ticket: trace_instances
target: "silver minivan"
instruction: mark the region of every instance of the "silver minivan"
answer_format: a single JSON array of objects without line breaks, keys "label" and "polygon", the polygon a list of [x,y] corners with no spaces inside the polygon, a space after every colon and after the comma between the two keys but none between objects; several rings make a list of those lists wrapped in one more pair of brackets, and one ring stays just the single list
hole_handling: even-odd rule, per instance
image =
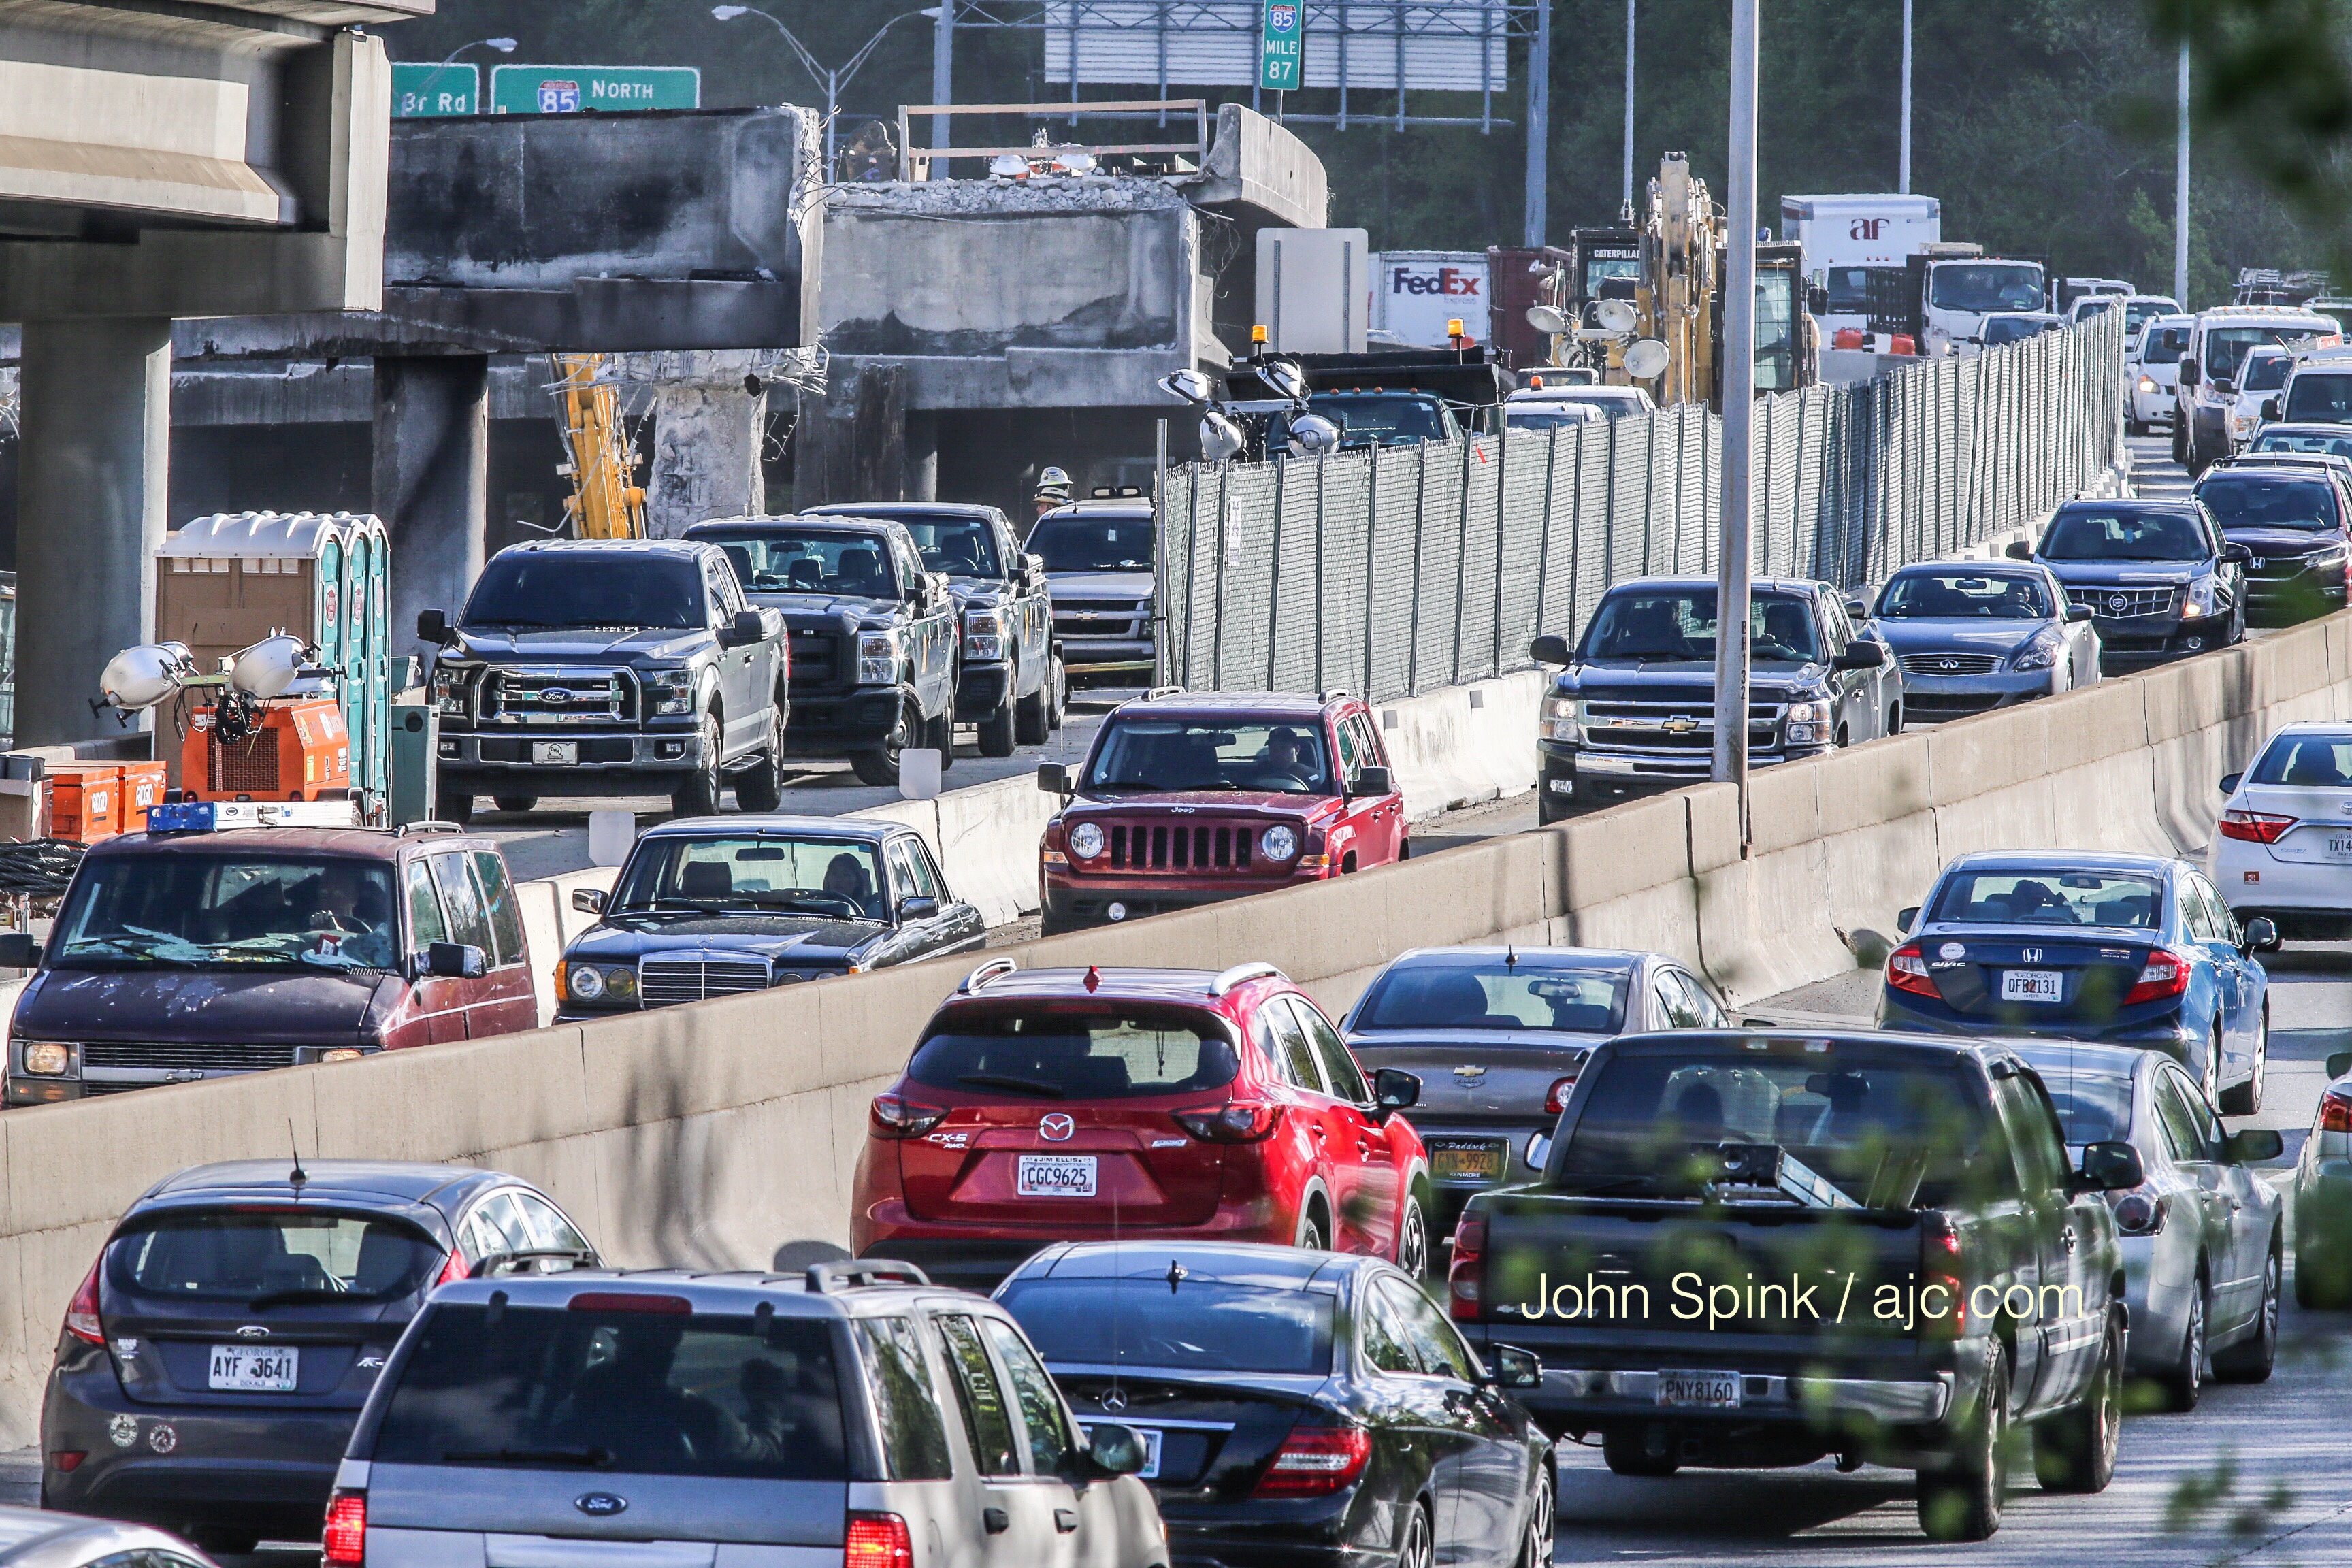
[{"label": "silver minivan", "polygon": [[1142,1469],[1142,1440],[1127,1426],[1096,1424],[1087,1440],[1014,1319],[989,1300],[933,1287],[911,1265],[875,1261],[815,1265],[805,1274],[578,1271],[557,1278],[467,1281],[442,1289],[403,1336],[353,1433],[326,1520],[323,1563],[395,1568],[1168,1568],[1166,1537]]}]

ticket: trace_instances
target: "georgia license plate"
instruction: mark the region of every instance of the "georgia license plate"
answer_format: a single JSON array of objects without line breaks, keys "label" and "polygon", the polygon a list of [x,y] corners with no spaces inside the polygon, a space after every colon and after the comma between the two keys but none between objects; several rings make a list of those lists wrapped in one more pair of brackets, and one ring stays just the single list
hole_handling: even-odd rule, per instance
[{"label": "georgia license plate", "polygon": [[1022,1196],[1091,1197],[1097,1194],[1097,1161],[1094,1155],[1024,1154],[1018,1157],[1015,1191]]},{"label": "georgia license plate", "polygon": [[1741,1386],[1739,1374],[1728,1372],[1662,1371],[1657,1374],[1656,1404],[1663,1407],[1693,1408],[1738,1408],[1741,1404]]},{"label": "georgia license plate", "polygon": [[2037,971],[2005,971],[2002,975],[2001,1000],[2008,1001],[2055,1004],[2063,1000],[2063,976],[2061,972]]},{"label": "georgia license plate", "polygon": [[245,1345],[216,1345],[212,1347],[209,1367],[209,1385],[212,1390],[244,1392],[292,1392],[296,1390],[299,1368],[299,1350],[289,1347],[263,1347]]},{"label": "georgia license plate", "polygon": [[2341,834],[2331,834],[2326,841],[2326,853],[2333,858],[2342,860],[2352,860],[2352,835]]},{"label": "georgia license plate", "polygon": [[[1143,1444],[1146,1458],[1144,1466],[1137,1474],[1139,1479],[1147,1480],[1158,1479],[1160,1469],[1163,1432],[1157,1428],[1130,1426]],[[1081,1429],[1088,1440],[1092,1440],[1092,1427],[1082,1423]]]},{"label": "georgia license plate", "polygon": [[535,765],[576,765],[578,761],[578,742],[532,742],[530,762]]},{"label": "georgia license plate", "polygon": [[1497,1144],[1482,1143],[1432,1144],[1429,1150],[1433,1178],[1440,1180],[1465,1180],[1492,1181],[1501,1174],[1501,1148]]}]

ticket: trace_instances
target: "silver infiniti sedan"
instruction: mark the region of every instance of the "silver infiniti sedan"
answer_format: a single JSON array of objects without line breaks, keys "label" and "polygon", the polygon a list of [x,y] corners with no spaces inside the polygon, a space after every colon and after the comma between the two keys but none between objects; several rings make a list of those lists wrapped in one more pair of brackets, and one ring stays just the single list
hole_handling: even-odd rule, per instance
[{"label": "silver infiniti sedan", "polygon": [[1886,645],[1902,671],[1904,717],[1912,723],[1958,718],[2094,683],[2099,679],[2100,641],[2088,607],[2072,606],[2053,574],[2036,563],[1927,563],[1901,569],[1889,578],[1870,607],[1851,600],[1849,610],[1870,617],[1864,634]]},{"label": "silver infiniti sedan", "polygon": [[2129,1324],[2127,1373],[2156,1381],[2174,1411],[2194,1408],[2208,1372],[2221,1381],[2258,1382],[2268,1379],[2275,1358],[2284,1261],[2282,1197],[2252,1166],[2281,1153],[2282,1135],[2271,1129],[2228,1133],[2194,1081],[2166,1055],[2121,1047],[2033,1040],[2016,1044],[2048,1088],[2075,1161],[2085,1142],[2126,1140],[2140,1155],[2147,1178],[2138,1187],[2108,1194],[2126,1276]]},{"label": "silver infiniti sedan", "polygon": [[1591,1047],[1622,1033],[1727,1026],[1726,1012],[1707,982],[1670,957],[1640,952],[1562,948],[1467,947],[1409,950],[1380,973],[1341,1022],[1346,1039],[1365,1068],[1399,1068],[1420,1075],[1423,1088],[1411,1118],[1428,1149],[1434,1203],[1430,1220],[1433,1237],[1448,1237],[1467,1199],[1481,1190],[1535,1179],[1541,1161],[1528,1154],[1531,1142],[1549,1136]]}]

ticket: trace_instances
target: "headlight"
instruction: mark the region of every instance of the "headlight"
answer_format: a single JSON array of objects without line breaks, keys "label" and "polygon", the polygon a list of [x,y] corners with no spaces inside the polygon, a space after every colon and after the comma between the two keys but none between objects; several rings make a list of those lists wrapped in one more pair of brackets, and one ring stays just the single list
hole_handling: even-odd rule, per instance
[{"label": "headlight", "polygon": [[2199,579],[2190,584],[2187,592],[2184,607],[2184,615],[2196,617],[2209,616],[2214,613],[2218,582],[2215,577],[2206,576]]},{"label": "headlight", "polygon": [[1104,848],[1105,837],[1102,828],[1093,822],[1083,822],[1071,830],[1067,842],[1071,853],[1081,858],[1092,858],[1101,854]]},{"label": "headlight", "polygon": [[1004,632],[1003,612],[993,609],[970,611],[964,620],[963,650],[965,658],[995,661],[1004,657]]},{"label": "headlight", "polygon": [[604,983],[607,994],[616,999],[625,1000],[634,996],[636,987],[635,970],[627,967],[614,967],[604,971]]},{"label": "headlight", "polygon": [[695,684],[695,671],[689,668],[646,672],[642,679],[646,688],[687,691],[690,691]]},{"label": "headlight", "polygon": [[1787,710],[1786,742],[1793,745],[1809,745],[1824,743],[1831,739],[1831,707],[1826,700],[1794,702]]},{"label": "headlight", "polygon": [[436,668],[433,678],[432,693],[436,710],[445,715],[464,716],[467,711],[467,670]]},{"label": "headlight", "polygon": [[1541,735],[1543,739],[1560,742],[1573,742],[1579,739],[1579,731],[1586,715],[1585,704],[1582,700],[1555,696],[1546,699],[1541,721]]},{"label": "headlight", "polygon": [[2013,657],[2011,668],[2019,671],[2044,669],[2053,667],[2063,643],[2061,639],[2045,634],[2031,641]]},{"label": "headlight", "polygon": [[2317,568],[2329,568],[2344,565],[2348,556],[2345,546],[2338,544],[2325,547],[2305,557],[2305,563],[2307,567]]},{"label": "headlight", "polygon": [[583,963],[569,966],[567,986],[572,998],[580,1001],[593,1001],[603,996],[606,988],[604,973],[594,967]]},{"label": "headlight", "polygon": [[355,1047],[337,1047],[320,1052],[316,1059],[322,1063],[360,1059],[364,1053]]},{"label": "headlight", "polygon": [[1261,835],[1260,850],[1267,859],[1276,861],[1289,860],[1297,854],[1298,847],[1297,836],[1292,827],[1278,825],[1268,828]]},{"label": "headlight", "polygon": [[45,1076],[62,1076],[70,1069],[73,1047],[68,1044],[43,1042],[26,1042],[23,1047],[24,1070],[28,1074]]},{"label": "headlight", "polygon": [[2149,376],[2142,375],[2137,382],[2137,390],[2144,394],[2153,394],[2159,390],[2157,384]]},{"label": "headlight", "polygon": [[898,639],[895,630],[861,632],[858,642],[858,660],[857,679],[859,685],[892,685],[897,683],[898,666]]},{"label": "headlight", "polygon": [[2239,433],[2245,433],[2251,431],[2255,422],[2253,415],[2233,414],[2231,417],[2231,426],[2233,430]]}]

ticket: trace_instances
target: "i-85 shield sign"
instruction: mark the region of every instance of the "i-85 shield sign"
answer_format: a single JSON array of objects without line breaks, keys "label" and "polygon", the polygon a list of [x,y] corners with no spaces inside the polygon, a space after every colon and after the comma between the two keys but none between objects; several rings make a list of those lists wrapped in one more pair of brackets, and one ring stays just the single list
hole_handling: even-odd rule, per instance
[{"label": "i-85 shield sign", "polygon": [[1304,21],[1302,0],[1265,0],[1262,35],[1260,84],[1261,90],[1289,91],[1301,87]]}]

